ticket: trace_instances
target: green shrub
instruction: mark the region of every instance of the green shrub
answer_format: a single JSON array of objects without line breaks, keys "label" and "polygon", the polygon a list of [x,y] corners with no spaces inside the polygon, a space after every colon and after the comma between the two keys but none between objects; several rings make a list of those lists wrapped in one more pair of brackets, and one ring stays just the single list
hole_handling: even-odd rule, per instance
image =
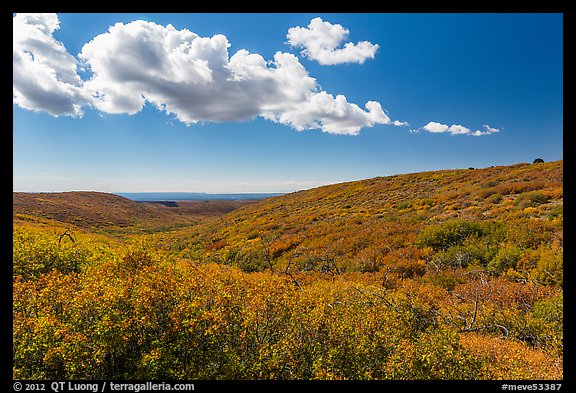
[{"label": "green shrub", "polygon": [[489,262],[487,267],[489,272],[498,275],[506,271],[510,268],[515,268],[522,254],[521,250],[517,247],[507,247],[499,250],[496,256]]},{"label": "green shrub", "polygon": [[410,208],[412,206],[412,202],[410,201],[401,201],[396,204],[396,208],[399,210],[402,210]]},{"label": "green shrub", "polygon": [[444,251],[441,251],[437,253],[435,258],[443,265],[454,267],[460,267],[464,268],[469,266],[470,264],[479,265],[485,265],[489,254],[489,250],[482,249],[472,244],[451,247]]},{"label": "green shrub", "polygon": [[439,226],[435,226],[427,227],[424,231],[419,234],[416,240],[416,244],[420,247],[430,247],[436,251],[441,250],[446,250],[451,247],[454,246],[462,245],[467,238],[472,237],[480,237],[483,232],[480,224],[472,221],[454,220],[452,221],[448,221]]},{"label": "green shrub", "polygon": [[492,194],[486,198],[486,202],[492,204],[497,204],[501,202],[503,198],[501,194],[497,193]]},{"label": "green shrub", "polygon": [[514,201],[514,204],[523,209],[529,207],[535,207],[548,202],[550,198],[539,191],[532,191],[530,192],[526,192],[518,195]]}]

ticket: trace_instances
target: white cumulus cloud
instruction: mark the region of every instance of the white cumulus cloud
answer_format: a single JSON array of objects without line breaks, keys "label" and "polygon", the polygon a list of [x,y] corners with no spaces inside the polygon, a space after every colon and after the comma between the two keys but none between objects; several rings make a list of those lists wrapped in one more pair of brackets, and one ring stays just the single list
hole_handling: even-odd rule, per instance
[{"label": "white cumulus cloud", "polygon": [[[448,126],[448,125],[436,122],[430,122],[419,129],[432,133],[448,133],[452,135],[461,135],[480,136],[492,134],[500,131],[500,129],[489,127],[491,126],[485,125],[483,126],[486,131],[481,131],[479,130],[473,131],[470,129],[461,125],[456,125],[456,124]],[[411,130],[411,132],[415,132],[418,130]]]},{"label": "white cumulus cloud", "polygon": [[[47,111],[53,115],[81,116],[83,104],[93,107],[104,113],[117,114],[136,114],[148,103],[187,124],[203,121],[240,121],[260,117],[290,126],[298,130],[317,129],[334,134],[356,135],[363,128],[378,124],[407,125],[397,120],[391,121],[378,102],[368,100],[363,109],[347,100],[344,95],[333,95],[321,90],[317,82],[293,54],[277,52],[271,61],[242,49],[230,56],[228,38],[220,34],[209,37],[202,37],[186,29],[179,30],[171,25],[163,26],[152,22],[137,20],[126,24],[117,23],[84,45],[77,59],[66,51],[64,45],[53,38],[52,33],[60,26],[56,14],[19,14],[14,17],[14,103],[26,109]],[[75,71],[80,66],[92,74],[88,80],[82,80]]]},{"label": "white cumulus cloud", "polygon": [[45,111],[55,116],[66,115],[78,116],[82,115],[82,107],[90,98],[82,91],[82,81],[77,73],[78,61],[68,53],[62,43],[54,39],[53,34],[59,27],[59,21],[56,14],[17,14],[13,19],[13,103],[23,108],[38,111]]},{"label": "white cumulus cloud", "polygon": [[295,27],[289,28],[287,36],[289,44],[293,47],[302,48],[302,54],[310,59],[314,60],[323,65],[333,65],[345,63],[363,63],[369,58],[374,58],[375,54],[379,47],[379,45],[364,41],[356,43],[346,42],[343,47],[340,47],[343,42],[349,35],[349,31],[339,24],[332,24],[323,20],[319,17],[311,20],[307,27]]},{"label": "white cumulus cloud", "polygon": [[384,112],[380,104],[374,101],[368,101],[365,105],[367,112],[353,103],[348,103],[345,96],[341,95],[334,96],[323,91],[322,92],[311,94],[308,99],[295,105],[289,110],[278,112],[272,112],[265,115],[268,119],[282,123],[292,125],[296,130],[301,131],[313,128],[319,128],[326,132],[338,134],[357,135],[362,127],[370,127],[376,124],[393,124],[390,119]]}]

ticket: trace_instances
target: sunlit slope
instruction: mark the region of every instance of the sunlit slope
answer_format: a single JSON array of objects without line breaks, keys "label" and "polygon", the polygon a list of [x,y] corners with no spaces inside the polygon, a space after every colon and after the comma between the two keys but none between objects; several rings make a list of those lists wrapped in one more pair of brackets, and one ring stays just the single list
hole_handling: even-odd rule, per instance
[{"label": "sunlit slope", "polygon": [[[562,161],[554,163],[419,173],[333,185],[266,200],[190,225],[168,227],[166,219],[129,202],[122,205],[137,223],[123,227],[103,226],[104,230],[83,229],[61,220],[76,216],[99,224],[115,211],[104,195],[88,209],[85,198],[52,205],[40,200],[38,210],[15,214],[13,237],[13,373],[14,379],[395,379],[561,380],[563,375],[563,261]],[[175,217],[179,207],[148,206]],[[73,227],[74,236],[66,237],[68,226]]]},{"label": "sunlit slope", "polygon": [[423,246],[420,233],[427,227],[441,227],[446,223],[464,221],[485,225],[499,223],[503,238],[499,240],[498,246],[513,242],[525,243],[526,247],[538,247],[524,238],[531,234],[542,233],[536,242],[549,242],[562,236],[563,161],[545,163],[521,164],[475,169],[442,170],[382,177],[321,187],[264,200],[234,211],[182,238],[171,240],[179,243],[183,255],[192,258],[209,259],[216,262],[239,265],[247,270],[261,270],[276,262],[283,267],[290,261],[302,269],[314,269],[334,263],[336,268],[358,270],[374,270],[391,261],[402,259],[418,260],[424,258],[423,252],[431,252]]},{"label": "sunlit slope", "polygon": [[195,224],[204,220],[225,214],[249,202],[241,201],[211,201],[207,202],[181,201],[166,205],[158,203],[138,202],[113,194],[97,192],[28,193],[14,192],[13,197],[13,210],[15,222],[30,221],[49,221],[59,223],[70,224],[83,229],[112,232],[133,232],[144,231],[149,232],[170,229]]}]

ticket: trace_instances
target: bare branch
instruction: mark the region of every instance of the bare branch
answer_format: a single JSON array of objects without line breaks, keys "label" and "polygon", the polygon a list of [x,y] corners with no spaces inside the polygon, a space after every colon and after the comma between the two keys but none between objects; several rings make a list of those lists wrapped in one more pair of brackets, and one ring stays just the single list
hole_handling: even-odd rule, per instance
[{"label": "bare branch", "polygon": [[60,244],[64,236],[67,236],[74,244],[75,242],[75,238],[71,235],[73,235],[73,232],[71,232],[68,230],[67,229],[64,233],[60,234],[58,244]]},{"label": "bare branch", "polygon": [[471,329],[465,331],[471,332],[480,330],[494,328],[498,328],[502,330],[504,334],[505,339],[506,338],[509,336],[509,332],[507,328],[505,326],[497,324],[491,324],[493,325],[488,325]]},{"label": "bare branch", "polygon": [[474,310],[472,318],[465,330],[468,331],[471,329],[476,320],[478,308],[479,298],[479,291],[477,287],[476,290],[474,305]]}]

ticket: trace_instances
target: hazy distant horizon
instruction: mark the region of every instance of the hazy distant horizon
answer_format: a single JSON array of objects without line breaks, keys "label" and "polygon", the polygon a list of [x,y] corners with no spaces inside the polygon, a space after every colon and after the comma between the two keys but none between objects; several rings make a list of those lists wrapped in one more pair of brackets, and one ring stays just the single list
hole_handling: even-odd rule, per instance
[{"label": "hazy distant horizon", "polygon": [[106,193],[121,196],[138,202],[153,201],[193,201],[216,200],[257,200],[275,196],[279,196],[288,194],[288,192],[283,193],[273,192],[253,192],[231,193],[188,192],[108,192],[93,190],[72,190],[70,191],[13,191],[13,193],[46,194],[51,194],[75,192],[83,192]]},{"label": "hazy distant horizon", "polygon": [[[147,184],[154,183],[154,186],[144,190],[139,189],[132,191],[118,191],[107,189],[98,189],[87,186],[83,188],[73,189],[51,189],[50,185],[43,189],[38,190],[20,189],[13,189],[13,192],[34,193],[91,192],[98,192],[107,193],[124,196],[125,195],[148,194],[176,194],[219,195],[256,195],[260,194],[273,195],[282,195],[311,189],[324,186],[342,183],[372,179],[378,177],[385,177],[432,171],[454,170],[471,168],[480,169],[497,166],[505,166],[521,164],[531,164],[535,158],[541,158],[534,156],[518,162],[492,163],[492,165],[482,166],[427,168],[423,168],[419,170],[390,173],[383,173],[375,176],[363,178],[349,178],[332,181],[289,181],[267,182],[219,182],[215,188],[214,184],[194,182],[188,182],[199,185],[193,188],[206,190],[204,191],[169,191],[159,190],[164,183],[155,183],[151,180],[146,181]],[[543,160],[546,162],[562,161],[564,157],[554,160]],[[47,184],[50,179],[45,179]]]},{"label": "hazy distant horizon", "polygon": [[219,200],[258,200],[276,196],[286,195],[286,193],[215,193],[193,192],[139,192],[135,193],[112,193],[138,202],[155,201],[196,201]]}]

